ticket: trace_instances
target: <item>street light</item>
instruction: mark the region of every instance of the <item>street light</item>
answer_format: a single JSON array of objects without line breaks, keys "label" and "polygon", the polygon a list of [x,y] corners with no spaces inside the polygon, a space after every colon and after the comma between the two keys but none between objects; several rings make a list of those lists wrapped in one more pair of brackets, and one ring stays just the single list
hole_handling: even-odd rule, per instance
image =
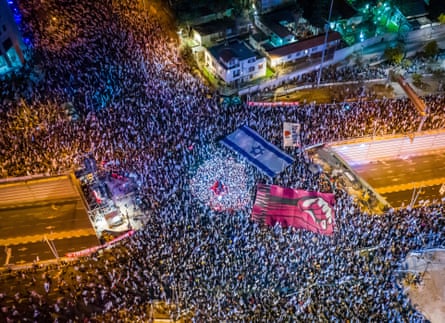
[{"label": "street light", "polygon": [[326,25],[326,30],[325,35],[324,44],[322,52],[322,56],[319,70],[317,82],[317,88],[319,87],[321,79],[322,71],[325,55],[326,48],[327,46],[328,35],[330,27],[330,22],[332,13],[333,5],[334,0],[331,0],[330,7],[327,24]]}]

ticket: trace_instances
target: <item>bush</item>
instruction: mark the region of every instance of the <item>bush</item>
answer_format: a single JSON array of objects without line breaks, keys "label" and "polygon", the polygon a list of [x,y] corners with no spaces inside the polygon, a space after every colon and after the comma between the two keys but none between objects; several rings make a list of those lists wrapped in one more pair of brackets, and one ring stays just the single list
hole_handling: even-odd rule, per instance
[{"label": "bush", "polygon": [[436,56],[439,52],[439,48],[436,40],[434,40],[429,42],[424,46],[424,50],[423,52],[425,57],[432,57]]},{"label": "bush", "polygon": [[398,45],[394,47],[389,47],[385,49],[384,54],[384,56],[390,63],[397,64],[397,65],[401,63],[404,57],[404,50],[402,46],[400,45]]},{"label": "bush", "polygon": [[432,71],[434,77],[439,78],[441,78],[445,76],[445,70],[443,69],[436,69]]},{"label": "bush", "polygon": [[409,59],[404,59],[402,63],[403,68],[410,68],[413,64],[411,60]]},{"label": "bush", "polygon": [[422,75],[418,74],[419,73],[414,73],[412,76],[412,80],[413,84],[417,87],[420,87],[422,84]]}]

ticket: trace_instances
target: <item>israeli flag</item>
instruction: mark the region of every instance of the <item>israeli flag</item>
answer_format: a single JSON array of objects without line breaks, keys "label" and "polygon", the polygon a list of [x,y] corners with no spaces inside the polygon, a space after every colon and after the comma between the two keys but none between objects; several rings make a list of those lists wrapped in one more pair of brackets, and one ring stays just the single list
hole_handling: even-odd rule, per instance
[{"label": "israeli flag", "polygon": [[247,126],[243,126],[220,141],[226,147],[238,153],[247,159],[248,162],[258,168],[263,173],[272,178],[283,171],[287,167],[295,161],[291,157],[263,138],[256,132]]}]

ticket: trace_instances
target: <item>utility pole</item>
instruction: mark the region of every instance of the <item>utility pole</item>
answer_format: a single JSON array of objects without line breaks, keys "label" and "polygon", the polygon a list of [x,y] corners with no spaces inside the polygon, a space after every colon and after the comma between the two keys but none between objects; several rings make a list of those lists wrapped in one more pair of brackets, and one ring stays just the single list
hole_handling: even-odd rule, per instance
[{"label": "utility pole", "polygon": [[331,0],[329,13],[328,18],[325,35],[324,44],[322,52],[322,56],[319,70],[318,74],[317,83],[317,88],[319,87],[321,79],[323,65],[324,63],[325,54],[327,45],[328,35],[330,27],[330,22],[332,13],[333,5],[334,0]]}]

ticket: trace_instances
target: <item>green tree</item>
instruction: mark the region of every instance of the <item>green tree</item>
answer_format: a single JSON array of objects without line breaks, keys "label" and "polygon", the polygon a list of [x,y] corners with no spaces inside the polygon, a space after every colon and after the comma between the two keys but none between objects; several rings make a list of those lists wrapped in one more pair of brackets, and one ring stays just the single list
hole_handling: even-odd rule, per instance
[{"label": "green tree", "polygon": [[386,59],[390,62],[396,64],[400,64],[402,61],[404,57],[404,50],[402,46],[400,45],[398,45],[394,47],[389,47],[385,49],[384,54],[385,59]]},{"label": "green tree", "polygon": [[438,16],[438,20],[441,24],[445,24],[445,14],[443,13],[442,13]]},{"label": "green tree", "polygon": [[417,73],[413,73],[415,74],[412,74],[412,80],[413,84],[417,87],[421,87],[422,83],[422,75]]},{"label": "green tree", "polygon": [[445,75],[445,70],[441,68],[437,69],[434,69],[432,72],[434,76],[434,77],[439,78],[443,78]]},{"label": "green tree", "polygon": [[310,1],[309,5],[311,9],[307,12],[310,19],[313,23],[315,25],[322,28],[324,31],[324,27],[328,20],[330,7],[330,1],[332,0],[320,0],[318,1]]},{"label": "green tree", "polygon": [[246,7],[245,1],[241,0],[233,0],[231,1],[230,1],[232,9],[233,9],[232,14],[236,17],[240,17],[243,12],[243,10],[247,8]]},{"label": "green tree", "polygon": [[436,56],[439,52],[439,48],[436,40],[435,40],[428,42],[424,47],[424,55],[427,57],[432,57]]},{"label": "green tree", "polygon": [[409,59],[404,59],[402,63],[403,68],[407,69],[411,67],[413,64],[411,60]]}]

